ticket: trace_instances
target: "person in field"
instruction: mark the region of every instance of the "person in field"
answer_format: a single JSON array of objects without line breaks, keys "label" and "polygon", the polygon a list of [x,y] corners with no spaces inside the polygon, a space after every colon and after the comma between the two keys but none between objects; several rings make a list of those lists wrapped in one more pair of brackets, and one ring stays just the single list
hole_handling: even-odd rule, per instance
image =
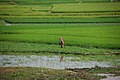
[{"label": "person in field", "polygon": [[61,48],[64,48],[64,41],[61,36],[59,39],[60,42],[59,43],[61,46]]}]

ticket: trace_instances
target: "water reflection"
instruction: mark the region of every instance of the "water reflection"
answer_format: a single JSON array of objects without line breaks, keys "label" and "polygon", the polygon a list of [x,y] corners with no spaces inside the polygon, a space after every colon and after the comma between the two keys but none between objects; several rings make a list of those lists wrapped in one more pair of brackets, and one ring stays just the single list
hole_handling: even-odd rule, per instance
[{"label": "water reflection", "polygon": [[60,62],[62,62],[64,57],[64,56],[61,55],[60,58]]},{"label": "water reflection", "polygon": [[58,56],[45,56],[31,55],[27,56],[21,55],[0,55],[0,67],[17,67],[21,66],[32,67],[42,67],[55,69],[59,69],[72,68],[89,68],[97,66],[104,67],[112,67],[112,64],[109,62],[105,62],[89,61],[79,61],[81,60],[77,61],[74,61],[75,57]]}]

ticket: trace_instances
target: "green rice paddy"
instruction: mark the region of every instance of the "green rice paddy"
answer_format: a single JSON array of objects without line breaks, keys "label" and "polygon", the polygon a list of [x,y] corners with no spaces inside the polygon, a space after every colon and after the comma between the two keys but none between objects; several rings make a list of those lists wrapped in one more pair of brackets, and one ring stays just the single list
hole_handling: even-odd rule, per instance
[{"label": "green rice paddy", "polygon": [[[91,61],[103,61],[110,62],[116,67],[109,68],[105,68],[104,70],[109,73],[113,73],[118,76],[119,76],[119,72],[120,66],[119,62],[120,46],[120,4],[119,0],[0,0],[0,55],[47,55],[70,56],[79,57],[81,61],[82,60]],[[8,80],[9,79],[14,80],[18,79],[19,80],[24,80],[29,79],[34,80],[43,79],[54,80],[52,79],[63,80],[84,80],[82,79],[89,80],[98,80],[104,77],[96,76],[93,74],[101,73],[105,73],[102,69],[102,68],[96,66],[95,70],[93,69],[87,69],[79,70],[81,69],[67,70],[56,70],[40,68],[20,68],[22,67],[8,68],[10,67],[2,68],[0,66],[0,78],[4,80]],[[62,37],[65,42],[65,46],[64,48],[60,48],[59,41],[59,37]],[[77,60],[76,58],[72,61]],[[101,69],[101,72],[98,70]],[[26,70],[30,70],[29,72]],[[10,62],[5,62],[8,63]],[[91,74],[93,75],[88,75]]]},{"label": "green rice paddy", "polygon": [[24,23],[21,27],[21,25],[14,25],[9,27],[9,26],[0,27],[1,29],[0,28],[1,33],[0,38],[1,41],[7,41],[24,42],[42,43],[47,44],[54,44],[58,45],[60,35],[61,36],[63,37],[65,41],[65,45],[68,46],[72,46],[89,47],[108,48],[119,49],[120,47],[120,42],[119,44],[120,36],[119,38],[120,31],[119,26],[115,25],[108,25],[104,26],[100,25],[89,25],[69,24],[49,24],[43,25],[45,24],[37,25],[24,25]]}]

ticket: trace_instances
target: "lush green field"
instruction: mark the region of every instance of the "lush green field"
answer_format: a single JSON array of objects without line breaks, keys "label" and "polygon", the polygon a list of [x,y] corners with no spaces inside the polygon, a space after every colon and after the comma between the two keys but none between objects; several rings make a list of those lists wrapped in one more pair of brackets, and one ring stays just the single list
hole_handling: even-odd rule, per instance
[{"label": "lush green field", "polygon": [[[60,46],[59,45],[55,45],[51,44],[52,45],[48,44],[32,43],[18,42],[4,41],[0,41],[0,46],[1,44],[0,51],[2,55],[2,53],[11,54],[11,52],[15,52],[16,54],[19,53],[23,53],[28,54],[26,53],[30,54],[33,53],[43,54],[41,53],[46,54],[47,52],[50,56],[51,53],[55,54],[54,53],[58,54],[61,53],[68,55],[66,54],[81,55],[101,55],[110,54],[114,54],[112,55],[119,53],[120,51],[120,50],[114,49],[105,49],[95,48],[91,48],[85,47],[87,48],[75,46],[65,46],[65,47],[64,49],[60,49]],[[100,58],[95,59],[97,58],[94,59],[98,60]]]},{"label": "lush green field", "polygon": [[94,12],[92,11],[97,12],[101,12],[106,11],[104,12],[115,11],[120,11],[120,7],[119,9],[120,5],[120,3],[96,3],[98,4],[94,3],[91,3],[87,4],[89,3],[86,3],[82,4],[61,4],[53,5],[52,13],[53,12],[59,12],[57,13],[61,12],[59,13],[69,12],[67,13],[72,12],[72,13],[77,12]]},{"label": "lush green field", "polygon": [[3,2],[0,4],[18,4],[22,5],[26,4],[31,5],[29,4],[40,5],[38,4],[47,5],[55,4],[66,3],[75,3],[79,1],[71,0],[0,0],[0,2]]},{"label": "lush green field", "polygon": [[[43,16],[49,16],[53,17],[56,16],[61,17],[65,16],[66,17],[70,16],[75,17],[75,16],[79,17],[84,16],[82,17],[86,16],[97,17],[97,16],[100,17],[104,16],[102,17],[108,16],[106,17],[111,16],[111,17],[118,16],[119,16],[120,12],[118,11],[120,11],[119,7],[119,3],[97,3],[96,6],[94,2],[94,4],[92,3],[87,3],[89,4],[85,3],[87,4],[83,3],[85,4],[65,4],[57,5],[59,4],[52,6],[54,7],[50,6],[34,5],[0,5],[0,19],[1,17],[10,16],[8,17],[13,16],[21,16],[19,17],[26,16],[35,16],[33,17],[37,16],[37,17],[41,16],[45,17]],[[86,13],[87,10],[90,13]],[[109,7],[107,8],[103,8],[105,7]],[[104,7],[100,7],[101,6],[102,6]],[[90,8],[85,8],[88,7]],[[73,5],[74,7],[72,7]],[[72,9],[70,8],[74,8]],[[76,9],[74,9],[75,7]]]},{"label": "lush green field", "polygon": [[108,25],[104,26],[100,25],[89,25],[69,24],[51,24],[31,25],[26,25],[22,24],[24,25],[14,25],[10,27],[4,26],[2,27],[1,25],[0,30],[1,34],[0,36],[0,40],[5,41],[25,42],[43,43],[48,44],[58,44],[59,41],[58,40],[61,35],[65,41],[65,45],[77,46],[86,47],[95,47],[106,48],[110,48],[119,49],[120,47],[120,36],[119,38],[120,31],[120,27],[117,25]]},{"label": "lush green field", "polygon": [[[120,3],[84,3],[80,4],[56,4],[52,6],[53,5],[0,5],[0,19],[4,20],[9,23],[27,23],[119,23],[120,21],[120,12],[119,5]],[[101,6],[103,7],[100,7]]]},{"label": "lush green field", "polygon": [[[0,5],[0,19],[7,21],[5,22],[16,23],[118,23],[120,22],[120,18],[119,5],[120,3],[84,3],[80,4],[54,4],[53,6],[51,5]],[[100,7],[101,6],[103,7]]]},{"label": "lush green field", "polygon": [[[55,4],[66,3],[85,3],[98,2],[111,2],[111,0],[0,0],[1,3],[0,4],[21,4],[19,5],[28,4],[32,4],[36,5],[40,4],[44,5],[48,4],[47,5]],[[113,2],[117,2],[117,0],[113,0]]]},{"label": "lush green field", "polygon": [[0,8],[0,15],[3,16],[24,16],[35,15],[33,16],[38,15],[36,16],[42,15],[46,15],[47,13],[51,8],[51,6],[47,6],[35,5],[26,5],[28,6],[24,5],[1,5]]},{"label": "lush green field", "polygon": [[[0,79],[5,80],[98,80],[103,77],[97,76],[99,75],[95,75],[99,73],[116,74],[113,76],[120,76],[120,37],[120,0],[0,0],[0,57],[7,55],[22,55],[26,56],[37,55],[42,57],[42,55],[47,57],[48,56],[57,56],[60,62],[62,57],[64,64],[64,57],[75,57],[68,61],[83,61],[90,62],[88,61],[106,62],[110,63],[114,67],[106,68],[101,68],[97,66],[91,69],[72,69],[60,70],[41,68],[31,67],[33,68],[27,67],[13,67],[15,68],[7,67],[0,67]],[[59,37],[62,37],[65,42],[65,47],[61,48],[59,44]],[[10,64],[9,59],[5,57],[0,65],[0,66],[4,66],[6,62],[6,64]],[[6,60],[7,62],[3,61]],[[15,57],[10,57],[13,58]]]},{"label": "lush green field", "polygon": [[[120,3],[109,2],[110,0],[90,0],[93,2],[101,2],[99,3],[92,3],[90,1],[86,0],[56,0],[44,0],[46,1],[40,0],[38,4],[45,4],[47,5],[28,5],[27,3],[31,4],[35,4],[37,3],[33,2],[35,0],[30,0],[30,2],[25,0],[20,1],[18,0],[13,0],[15,1],[11,1],[11,3],[20,4],[27,4],[25,5],[0,5],[0,30],[1,50],[2,52],[7,51],[27,51],[54,52],[75,53],[95,53],[93,54],[102,53],[119,53],[120,46],[120,36],[119,38],[120,30],[120,24],[119,26],[120,20],[120,9],[119,7]],[[61,35],[65,41],[65,44],[66,48],[60,51],[58,45],[59,41],[60,40],[58,40]],[[32,47],[24,48],[19,48],[23,46],[24,45],[34,45],[37,47],[36,49]],[[9,0],[0,0],[2,2],[9,3]],[[108,3],[103,3],[104,1],[106,2],[108,1]],[[50,48],[51,45],[55,47]],[[40,46],[45,46],[48,48],[42,47]],[[111,23],[106,25],[105,24],[105,23]],[[83,3],[85,2],[89,2],[91,3]],[[75,50],[71,50],[72,47]],[[68,4],[63,4],[65,3],[70,3]],[[8,48],[10,47],[10,44],[12,48]],[[14,46],[18,46],[16,47],[14,49]],[[98,23],[98,25],[96,24],[94,23]],[[106,49],[106,50],[102,50],[102,49]],[[50,5],[47,4],[48,2]]]},{"label": "lush green field", "polygon": [[97,17],[99,18],[81,18],[67,17],[62,17],[64,18],[58,17],[54,17],[56,18],[52,17],[54,18],[50,17],[48,18],[42,17],[38,18],[5,18],[4,20],[9,23],[59,23],[57,24],[62,23],[70,23],[68,24],[75,23],[119,23],[120,21],[120,17],[113,17],[115,18],[111,17],[105,18],[106,17],[101,18]]}]

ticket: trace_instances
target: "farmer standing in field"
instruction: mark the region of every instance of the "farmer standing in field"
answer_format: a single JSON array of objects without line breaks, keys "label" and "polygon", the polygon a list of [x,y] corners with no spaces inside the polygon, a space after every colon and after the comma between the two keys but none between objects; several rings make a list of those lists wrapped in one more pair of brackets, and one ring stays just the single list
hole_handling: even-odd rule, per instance
[{"label": "farmer standing in field", "polygon": [[61,45],[61,48],[64,48],[64,42],[61,36],[59,39],[60,40],[59,44]]}]

